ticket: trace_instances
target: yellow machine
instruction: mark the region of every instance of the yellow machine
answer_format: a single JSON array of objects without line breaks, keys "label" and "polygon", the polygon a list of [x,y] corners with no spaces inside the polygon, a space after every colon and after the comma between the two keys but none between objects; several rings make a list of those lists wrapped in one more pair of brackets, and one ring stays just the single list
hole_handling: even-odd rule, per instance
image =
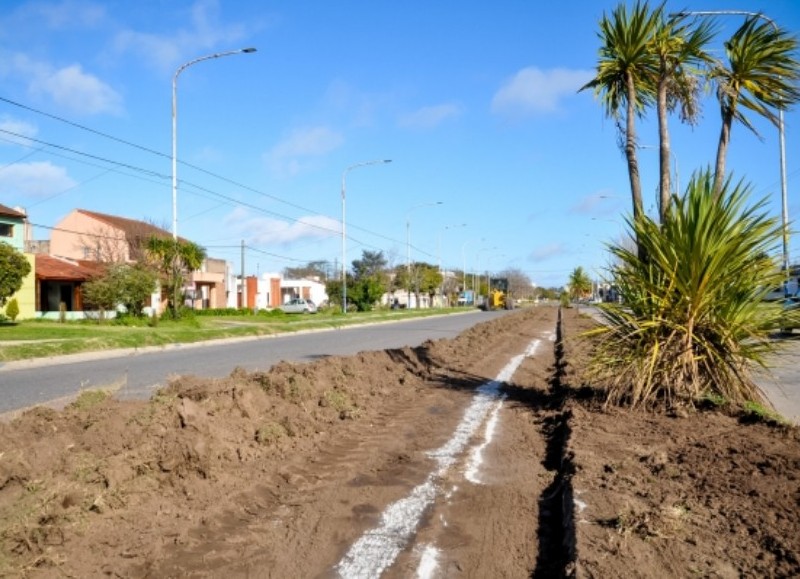
[{"label": "yellow machine", "polygon": [[510,310],[514,308],[514,304],[508,288],[508,279],[504,278],[491,278],[489,281],[488,294],[484,303],[484,309],[487,311],[502,309]]}]

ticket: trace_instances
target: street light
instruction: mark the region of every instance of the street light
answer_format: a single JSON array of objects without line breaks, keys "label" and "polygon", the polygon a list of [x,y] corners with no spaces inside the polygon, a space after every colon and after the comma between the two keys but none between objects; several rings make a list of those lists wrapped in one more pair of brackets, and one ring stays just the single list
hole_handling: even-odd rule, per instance
[{"label": "street light", "polygon": [[[778,125],[779,136],[780,178],[781,183],[783,250],[783,268],[788,279],[789,271],[789,236],[788,213],[788,199],[786,177],[785,138],[784,112],[783,107],[778,107],[779,119]],[[779,28],[774,20],[759,12],[740,10],[720,10],[718,11],[683,11],[676,13],[671,13],[669,17],[684,16],[725,16],[734,15],[760,18],[768,22],[778,32]]]},{"label": "street light", "polygon": [[343,172],[342,177],[341,191],[342,213],[342,267],[341,271],[342,291],[342,308],[343,314],[347,314],[347,298],[346,275],[346,215],[345,211],[346,205],[346,176],[348,172],[356,168],[370,165],[390,163],[392,159],[382,159],[363,162],[348,166]]},{"label": "street light", "polygon": [[[177,241],[177,81],[180,74],[187,68],[197,63],[207,60],[238,54],[247,54],[256,52],[256,48],[246,48],[211,54],[200,57],[185,63],[179,67],[173,75],[172,84],[172,214],[172,231],[173,239]],[[244,272],[242,274],[244,280]]]},{"label": "street light", "polygon": [[[419,208],[437,205],[441,205],[443,201],[436,201],[434,202],[428,202],[413,206],[407,211],[406,216],[407,244],[407,307],[410,308],[410,281],[411,263],[410,256],[411,258],[410,227],[410,215],[413,210]],[[417,308],[420,306],[417,302]]]}]

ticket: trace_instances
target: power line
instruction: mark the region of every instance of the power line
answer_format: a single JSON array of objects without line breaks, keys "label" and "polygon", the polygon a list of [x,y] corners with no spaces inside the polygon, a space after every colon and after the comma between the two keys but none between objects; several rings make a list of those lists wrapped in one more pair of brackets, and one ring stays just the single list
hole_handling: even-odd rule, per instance
[{"label": "power line", "polygon": [[[172,159],[170,155],[152,149],[103,132],[69,120],[0,96],[0,101],[66,124],[85,131],[163,158]],[[190,163],[178,160],[181,165],[195,170],[245,190],[303,211],[313,215],[321,215],[313,210],[256,189]],[[143,172],[149,172],[158,177],[165,179],[171,177],[144,169],[74,150],[69,148],[35,139],[8,131],[0,129],[2,131],[20,138],[29,140],[74,153]],[[352,224],[352,228],[374,236],[396,243],[400,243],[400,241]],[[248,207],[294,222],[300,222],[301,220],[258,208],[251,204],[247,204]],[[194,186],[211,194],[231,200],[237,204],[245,204],[229,197],[181,180],[182,184]],[[308,224],[313,227],[331,231],[330,229]],[[364,243],[357,240],[353,241],[357,243]]]}]

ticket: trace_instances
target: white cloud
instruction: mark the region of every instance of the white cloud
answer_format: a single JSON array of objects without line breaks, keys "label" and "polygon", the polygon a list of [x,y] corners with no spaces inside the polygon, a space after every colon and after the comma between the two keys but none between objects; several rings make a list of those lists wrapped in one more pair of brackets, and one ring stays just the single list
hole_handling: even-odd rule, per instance
[{"label": "white cloud", "polygon": [[0,189],[10,197],[16,196],[23,197],[42,197],[58,193],[76,186],[77,184],[73,179],[69,177],[65,168],[54,165],[48,161],[43,162],[18,163],[3,167],[0,171]]},{"label": "white cloud", "polygon": [[32,59],[26,55],[18,53],[12,56],[0,71],[4,74],[16,73],[27,80],[29,91],[36,95],[44,95],[50,98],[58,105],[76,113],[83,114],[118,113],[122,108],[122,97],[108,85],[92,74],[84,72],[80,64],[76,64],[56,70],[50,64]]},{"label": "white cloud", "polygon": [[619,201],[620,197],[605,191],[583,197],[570,208],[569,212],[575,214],[606,214],[612,210],[616,211],[619,206]]},{"label": "white cloud", "polygon": [[319,126],[315,127],[295,129],[282,141],[265,154],[264,158],[272,172],[279,174],[293,175],[305,170],[311,163],[313,159],[327,154],[337,149],[345,142],[342,135],[328,127]]},{"label": "white cloud", "polygon": [[399,126],[414,129],[426,129],[435,127],[442,123],[448,119],[460,116],[464,110],[460,105],[452,103],[446,103],[440,105],[425,107],[403,116],[399,119]]},{"label": "white cloud", "polygon": [[[35,137],[38,132],[38,128],[35,126],[7,115],[3,115],[0,119],[0,130],[9,132],[15,134],[13,135],[4,134],[3,139],[11,139],[24,145],[28,145],[31,141],[27,141],[24,137]],[[19,135],[23,138],[18,141],[19,137],[14,136]]]},{"label": "white cloud", "polygon": [[541,262],[557,256],[564,255],[566,252],[564,245],[560,243],[554,243],[537,248],[529,254],[529,260],[533,262]]},{"label": "white cloud", "polygon": [[153,62],[162,70],[173,70],[182,60],[197,56],[196,51],[213,51],[218,46],[242,41],[247,35],[246,27],[238,24],[224,24],[221,20],[218,0],[199,0],[191,6],[187,20],[188,27],[172,31],[167,35],[159,35],[131,30],[122,31],[115,38],[116,50],[133,52],[146,61]]},{"label": "white cloud", "polygon": [[238,209],[227,216],[225,220],[227,226],[234,228],[251,243],[263,245],[280,245],[284,246],[301,241],[324,239],[341,234],[341,226],[340,222],[325,216],[306,216],[290,222],[268,217],[253,217],[246,210]]},{"label": "white cloud", "polygon": [[93,75],[85,73],[78,63],[67,67],[41,75],[31,82],[31,90],[35,93],[43,93],[52,98],[55,103],[76,113],[86,114],[119,113],[122,108],[122,100],[120,95],[109,86]]},{"label": "white cloud", "polygon": [[51,29],[94,28],[104,21],[106,14],[106,10],[104,6],[90,2],[86,2],[79,0],[63,0],[59,2],[30,4],[30,12],[37,17],[39,22]]},{"label": "white cloud", "polygon": [[519,71],[515,76],[507,81],[497,92],[492,99],[491,107],[492,113],[509,116],[528,116],[551,113],[559,111],[561,102],[565,98],[573,95],[594,76],[594,71],[584,70],[554,69],[546,71],[533,67],[529,67]]}]

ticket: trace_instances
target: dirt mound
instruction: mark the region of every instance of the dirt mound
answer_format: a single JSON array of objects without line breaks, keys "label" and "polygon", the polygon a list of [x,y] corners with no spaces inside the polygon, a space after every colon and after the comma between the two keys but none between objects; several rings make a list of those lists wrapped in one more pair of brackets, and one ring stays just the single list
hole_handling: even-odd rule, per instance
[{"label": "dirt mound", "polygon": [[479,388],[534,340],[542,341],[535,355],[527,356],[504,388],[496,439],[485,447],[483,482],[467,482],[459,466],[436,482],[442,493],[386,576],[413,576],[427,546],[437,544],[439,576],[664,576],[790,576],[800,574],[800,438],[796,429],[743,421],[718,412],[700,411],[679,417],[601,409],[593,390],[581,381],[590,345],[577,336],[592,322],[573,310],[564,310],[561,339],[553,341],[559,310],[533,307],[478,325],[453,340],[435,340],[417,347],[322,359],[308,364],[279,363],[266,373],[237,370],[223,380],[181,376],[146,402],[124,402],[87,393],[62,412],[37,407],[0,430],[0,575],[40,577],[86,576],[165,577],[301,577],[331,575],[350,544],[380,521],[382,511],[428,477],[432,466],[430,450],[447,441]]}]

